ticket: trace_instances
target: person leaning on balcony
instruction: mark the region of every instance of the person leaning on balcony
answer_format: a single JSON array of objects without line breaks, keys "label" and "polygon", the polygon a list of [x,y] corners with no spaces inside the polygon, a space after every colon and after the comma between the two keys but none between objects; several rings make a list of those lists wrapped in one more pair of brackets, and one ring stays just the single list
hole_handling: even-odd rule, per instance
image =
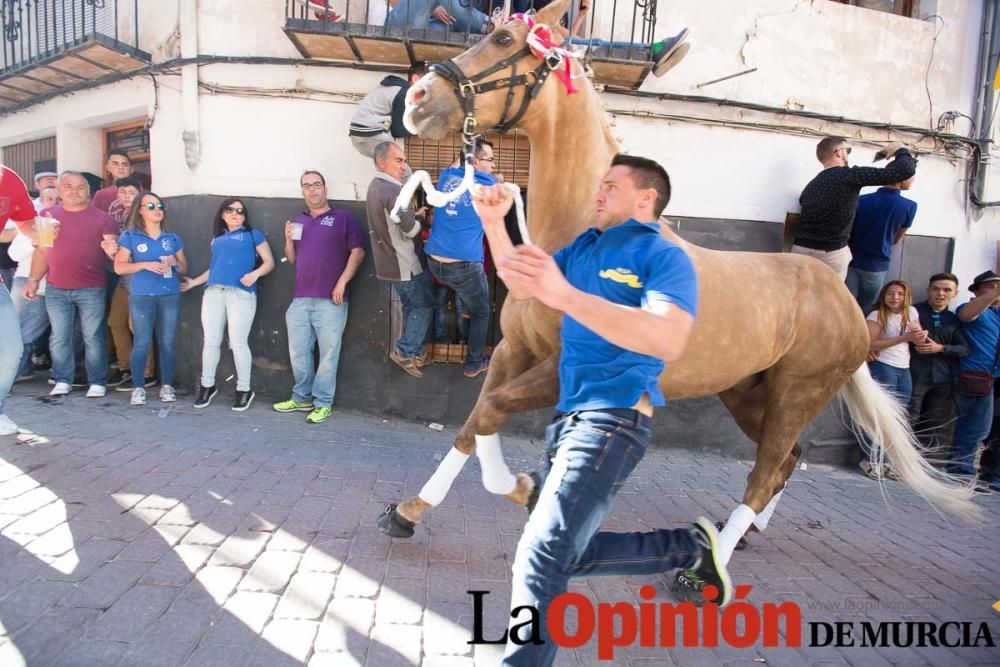
[{"label": "person leaning on balcony", "polygon": [[93,205],[102,211],[109,212],[110,208],[117,198],[118,188],[116,182],[120,179],[132,176],[133,170],[131,158],[125,152],[118,150],[112,150],[108,156],[105,168],[112,178],[112,184],[97,191],[93,198]]},{"label": "person leaning on balcony", "polygon": [[891,157],[892,161],[884,168],[849,166],[848,157],[852,149],[843,137],[826,137],[817,144],[816,155],[824,169],[806,185],[800,196],[801,214],[796,230],[791,252],[811,256],[824,262],[845,281],[851,259],[851,252],[848,245],[857,209],[860,190],[866,186],[892,184],[907,180],[915,174],[917,162],[906,147],[898,143],[889,143],[876,154],[876,160]]},{"label": "person leaning on balcony", "polygon": [[440,30],[454,32],[464,32],[476,34],[486,34],[490,22],[489,17],[469,0],[399,0],[395,7],[391,9],[386,19],[386,26],[398,28],[411,28],[423,30]]},{"label": "person leaning on balcony", "polygon": [[[292,222],[286,222],[284,252],[287,259],[295,265],[295,282],[292,301],[286,312],[290,361],[295,382],[290,399],[272,405],[277,412],[307,411],[306,423],[315,424],[329,420],[336,391],[336,377],[343,335],[348,315],[348,284],[358,271],[365,255],[363,230],[350,211],[331,209],[328,201],[325,179],[317,170],[306,170],[299,180],[307,209]],[[318,367],[314,364],[313,347],[318,341],[320,357]]]},{"label": "person leaning on balcony", "polygon": [[[373,158],[375,147],[384,142],[392,142],[412,136],[403,123],[403,116],[405,109],[405,98],[409,87],[425,74],[424,66],[415,66],[411,71],[407,80],[395,75],[388,76],[381,80],[379,86],[368,93],[358,105],[349,125],[349,137],[355,148],[365,157]],[[409,176],[409,168],[405,177]]]}]

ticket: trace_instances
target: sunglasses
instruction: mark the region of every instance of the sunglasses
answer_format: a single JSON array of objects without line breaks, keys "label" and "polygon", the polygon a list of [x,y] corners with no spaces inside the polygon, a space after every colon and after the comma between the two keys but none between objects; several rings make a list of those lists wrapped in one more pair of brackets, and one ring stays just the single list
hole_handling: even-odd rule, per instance
[{"label": "sunglasses", "polygon": [[224,212],[230,214],[245,215],[245,208],[239,208],[230,206],[224,208]]},{"label": "sunglasses", "polygon": [[165,208],[164,203],[157,203],[149,202],[144,205],[146,209],[151,211],[155,209],[164,210]]}]

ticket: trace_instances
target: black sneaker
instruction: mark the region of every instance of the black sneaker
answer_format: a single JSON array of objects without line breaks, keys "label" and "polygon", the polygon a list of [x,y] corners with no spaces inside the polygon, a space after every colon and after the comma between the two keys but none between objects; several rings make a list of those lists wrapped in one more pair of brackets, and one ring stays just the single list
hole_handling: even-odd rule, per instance
[{"label": "black sneaker", "polygon": [[700,593],[708,586],[714,586],[717,594],[707,600],[718,604],[720,608],[732,601],[733,591],[731,580],[725,566],[720,559],[718,540],[718,533],[712,522],[701,516],[693,526],[693,531],[696,541],[702,547],[700,561],[694,569],[679,573],[676,584],[695,590]]},{"label": "black sneaker", "polygon": [[72,382],[72,387],[78,388],[85,387],[89,387],[89,382],[86,376],[76,375]]},{"label": "black sneaker", "polygon": [[116,387],[126,383],[130,383],[131,381],[132,375],[129,369],[118,369],[113,371],[106,382],[106,386],[111,387]]},{"label": "black sneaker", "polygon": [[196,408],[206,408],[218,391],[215,385],[208,387],[203,387],[199,388],[193,407]]},{"label": "black sneaker", "polygon": [[147,388],[157,385],[159,381],[155,376],[148,376],[144,378],[144,387]]},{"label": "black sneaker", "polygon": [[250,406],[255,396],[254,392],[252,390],[242,391],[236,391],[234,406],[233,405],[232,410],[241,412],[247,410]]}]

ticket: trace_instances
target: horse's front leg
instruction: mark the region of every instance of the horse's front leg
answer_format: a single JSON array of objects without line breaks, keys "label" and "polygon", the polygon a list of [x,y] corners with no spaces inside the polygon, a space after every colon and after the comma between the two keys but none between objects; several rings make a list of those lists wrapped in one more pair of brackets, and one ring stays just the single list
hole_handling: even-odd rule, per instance
[{"label": "horse's front leg", "polygon": [[496,348],[487,378],[474,409],[460,431],[453,446],[417,496],[395,505],[389,505],[377,521],[379,529],[392,537],[412,537],[416,524],[421,522],[425,512],[442,501],[471,454],[477,451],[483,473],[484,486],[492,492],[505,495],[516,503],[524,505],[535,486],[533,480],[525,474],[513,475],[504,462],[497,430],[511,414],[554,405],[558,396],[558,359],[556,355],[527,370],[509,359],[526,356],[513,353],[504,341]]}]

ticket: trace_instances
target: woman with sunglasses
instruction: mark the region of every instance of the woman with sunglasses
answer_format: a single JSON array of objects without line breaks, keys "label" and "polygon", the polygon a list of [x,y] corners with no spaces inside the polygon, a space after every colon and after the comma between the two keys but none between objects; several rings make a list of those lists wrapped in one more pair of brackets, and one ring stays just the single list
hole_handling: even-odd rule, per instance
[{"label": "woman with sunglasses", "polygon": [[[180,316],[180,274],[186,273],[187,263],[180,237],[168,230],[164,204],[156,194],[150,192],[136,198],[129,213],[127,229],[118,240],[118,248],[115,258],[115,271],[120,275],[129,275],[130,309],[134,337],[130,368],[142,369],[155,330],[158,346],[160,372],[162,384],[159,395],[161,402],[176,402],[176,393],[172,385],[176,357],[175,338]],[[142,374],[137,373],[132,376],[133,388],[130,404],[139,406],[147,404]]]},{"label": "woman with sunglasses", "polygon": [[[274,269],[273,256],[263,233],[250,227],[249,216],[244,204],[238,198],[228,198],[222,202],[214,220],[214,238],[211,244],[211,260],[209,269],[196,278],[184,280],[180,290],[186,291],[203,284],[208,283],[202,302],[202,321],[204,336],[201,385],[194,404],[194,408],[206,408],[216,394],[216,370],[220,359],[223,334],[227,330],[237,372],[237,386],[233,411],[245,411],[255,398],[251,386],[252,355],[247,342],[256,309],[256,281]],[[262,262],[255,268],[258,256]]]}]

